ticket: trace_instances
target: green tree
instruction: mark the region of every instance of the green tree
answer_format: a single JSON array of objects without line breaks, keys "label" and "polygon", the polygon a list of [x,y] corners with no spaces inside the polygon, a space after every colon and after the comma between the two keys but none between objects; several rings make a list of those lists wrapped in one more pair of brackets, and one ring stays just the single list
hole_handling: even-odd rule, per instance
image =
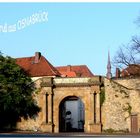
[{"label": "green tree", "polygon": [[37,115],[40,110],[40,109],[33,98],[33,92],[35,88],[33,83],[30,77],[28,77],[26,73],[15,63],[15,59],[12,58],[8,56],[4,57],[1,52],[0,55],[0,127],[1,129],[7,127],[7,126],[14,127],[16,126],[16,122],[22,117],[24,117],[26,119],[31,118],[35,115]]}]

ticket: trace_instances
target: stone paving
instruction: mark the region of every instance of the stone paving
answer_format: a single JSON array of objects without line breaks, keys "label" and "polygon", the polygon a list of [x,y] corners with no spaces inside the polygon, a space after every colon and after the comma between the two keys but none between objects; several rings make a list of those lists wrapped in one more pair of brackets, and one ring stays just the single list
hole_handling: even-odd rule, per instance
[{"label": "stone paving", "polygon": [[140,138],[140,133],[136,134],[128,133],[103,133],[99,134],[93,133],[80,133],[82,132],[78,133],[77,132],[67,133],[47,133],[35,132],[19,131],[15,131],[13,132],[0,132],[0,137],[25,137],[23,138],[28,137],[26,138],[30,137],[29,138],[35,137],[33,138],[37,137],[36,138],[40,137],[44,138],[43,137],[69,137],[73,138],[74,136],[74,138],[83,137],[83,138],[89,137],[93,138],[91,137],[99,138],[97,137],[102,138],[100,137],[105,138]]}]

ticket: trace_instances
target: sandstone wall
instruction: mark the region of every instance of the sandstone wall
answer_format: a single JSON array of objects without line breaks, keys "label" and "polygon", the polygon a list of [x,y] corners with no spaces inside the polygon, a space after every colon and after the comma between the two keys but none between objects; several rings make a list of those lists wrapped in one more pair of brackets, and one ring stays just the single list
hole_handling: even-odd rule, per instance
[{"label": "sandstone wall", "polygon": [[[138,115],[138,121],[140,122],[140,119],[139,121],[140,107],[140,93],[137,89],[139,81],[139,79],[124,79],[118,80],[120,79],[114,80],[110,80],[105,78],[104,80],[105,92],[105,100],[102,107],[102,116],[103,130],[112,129],[116,131],[130,131],[131,124],[130,121],[130,117],[132,113],[137,113]],[[140,129],[140,124],[139,122],[139,127]]]},{"label": "sandstone wall", "polygon": [[[33,97],[36,101],[36,102],[41,109],[40,113],[36,116],[36,115],[32,117],[34,118],[28,118],[30,119],[26,120],[23,118],[21,118],[21,122],[18,122],[17,125],[17,129],[21,130],[36,131],[45,131],[43,130],[44,128],[44,123],[46,126],[46,119],[47,115],[46,117],[47,114],[43,113],[46,112],[46,94],[50,94],[49,93],[51,94],[52,90],[52,87],[41,87],[41,83],[42,85],[44,81],[41,80],[43,79],[40,79],[35,82],[36,86],[36,89],[33,95]],[[48,131],[49,132],[53,130],[48,130],[51,128],[46,128],[45,132],[46,131]],[[50,79],[49,80],[50,82]]]},{"label": "sandstone wall", "polygon": [[139,89],[140,91],[140,78],[139,77],[137,78],[122,78],[114,79],[115,82],[119,83],[124,86],[130,89],[135,89],[133,90]]}]

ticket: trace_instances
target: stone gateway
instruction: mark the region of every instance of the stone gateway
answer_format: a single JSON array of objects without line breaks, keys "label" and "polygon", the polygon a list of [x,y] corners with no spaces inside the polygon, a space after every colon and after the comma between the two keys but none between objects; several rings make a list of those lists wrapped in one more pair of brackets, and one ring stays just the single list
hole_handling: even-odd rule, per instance
[{"label": "stone gateway", "polygon": [[103,82],[101,77],[97,76],[98,77],[86,78],[51,78],[47,77],[45,78],[41,78],[35,81],[38,92],[39,92],[35,98],[36,98],[38,104],[42,109],[42,110],[37,117],[36,115],[34,119],[30,119],[26,121],[22,120],[23,121],[18,123],[18,128],[24,130],[35,130],[33,129],[39,130],[45,132],[60,132],[60,126],[64,125],[62,122],[66,123],[62,120],[60,120],[60,116],[59,114],[65,109],[60,109],[60,105],[63,100],[68,97],[75,97],[80,98],[84,105],[84,119],[85,117],[84,124],[84,132],[88,132],[88,133],[92,132],[99,133],[101,132],[101,122],[100,95],[100,91],[102,83]]},{"label": "stone gateway", "polygon": [[[32,78],[35,84],[36,88],[32,97],[36,99],[36,103],[41,107],[41,112],[36,116],[32,116],[34,117],[25,121],[22,117],[20,122],[17,123],[17,129],[21,130],[38,131],[54,133],[65,132],[83,132],[90,133],[113,132],[127,132],[138,133],[140,128],[140,76],[130,77],[124,77],[120,76],[120,72],[116,74],[117,76],[112,78],[110,60],[108,60],[107,73],[107,77],[93,75],[90,71],[85,65],[77,66],[73,66],[55,67],[50,64],[41,54],[42,53],[37,52],[34,57],[24,58],[17,58],[16,63],[27,72]],[[122,74],[124,76],[124,70]],[[129,72],[127,69],[127,74]]]}]

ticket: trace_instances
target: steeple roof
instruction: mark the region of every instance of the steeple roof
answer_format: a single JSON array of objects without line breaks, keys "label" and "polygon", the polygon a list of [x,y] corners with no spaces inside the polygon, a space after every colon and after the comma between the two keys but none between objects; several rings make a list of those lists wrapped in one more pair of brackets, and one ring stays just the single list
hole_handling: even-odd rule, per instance
[{"label": "steeple roof", "polygon": [[107,68],[111,68],[110,58],[110,54],[108,50],[108,61]]},{"label": "steeple roof", "polygon": [[106,73],[107,78],[111,79],[110,78],[112,77],[111,68],[110,55],[109,50],[108,52],[108,57],[107,70],[107,75]]}]

